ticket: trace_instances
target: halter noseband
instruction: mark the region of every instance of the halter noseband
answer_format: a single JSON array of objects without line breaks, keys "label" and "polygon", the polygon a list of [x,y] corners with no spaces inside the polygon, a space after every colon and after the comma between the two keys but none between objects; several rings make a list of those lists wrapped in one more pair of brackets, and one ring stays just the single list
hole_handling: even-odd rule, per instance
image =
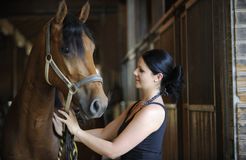
[{"label": "halter noseband", "polygon": [[55,72],[60,79],[65,83],[69,91],[68,92],[68,93],[65,106],[65,110],[68,111],[72,98],[72,97],[78,90],[79,87],[88,83],[95,82],[101,82],[102,84],[103,80],[102,78],[99,74],[95,74],[88,76],[81,80],[75,83],[73,83],[63,74],[54,61],[51,54],[50,45],[51,44],[50,39],[51,21],[53,20],[50,20],[47,25],[46,40],[46,57],[45,72],[45,76],[46,82],[50,85],[52,85],[49,80],[49,69],[50,65],[51,67]]}]

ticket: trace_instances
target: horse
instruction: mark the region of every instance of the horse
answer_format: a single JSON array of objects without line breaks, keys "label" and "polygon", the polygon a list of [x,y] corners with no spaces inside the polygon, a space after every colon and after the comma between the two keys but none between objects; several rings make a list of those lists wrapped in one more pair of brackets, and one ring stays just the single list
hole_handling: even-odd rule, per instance
[{"label": "horse", "polygon": [[[39,160],[44,159],[53,160],[57,159],[60,142],[58,137],[55,133],[53,128],[52,119],[54,110],[55,90],[59,90],[66,99],[65,107],[73,109],[77,113],[87,119],[98,118],[105,112],[108,102],[108,98],[103,90],[102,77],[97,73],[93,58],[93,53],[95,48],[95,44],[91,35],[85,23],[89,15],[90,6],[88,2],[82,6],[80,14],[77,16],[68,13],[68,9],[64,0],[59,3],[58,9],[54,17],[49,20],[43,27],[38,35],[28,60],[23,83],[14,100],[9,110],[4,124],[3,143],[3,149],[2,154],[4,160]],[[71,102],[75,105],[70,105]]]}]

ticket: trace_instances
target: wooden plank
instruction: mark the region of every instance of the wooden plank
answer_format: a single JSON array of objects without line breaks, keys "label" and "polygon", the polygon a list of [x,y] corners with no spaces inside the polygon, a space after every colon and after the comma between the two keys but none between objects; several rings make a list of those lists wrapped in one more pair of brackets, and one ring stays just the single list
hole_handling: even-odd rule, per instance
[{"label": "wooden plank", "polygon": [[245,121],[246,119],[246,108],[242,107],[237,107],[237,117],[238,121]]},{"label": "wooden plank", "polygon": [[235,3],[235,8],[238,9],[245,9],[246,7],[246,5],[245,0],[237,0],[236,2],[238,3]]},{"label": "wooden plank", "polygon": [[212,105],[189,105],[192,107],[187,107],[190,117],[189,123],[190,122],[189,128],[190,132],[190,152],[189,150],[191,160],[201,160],[214,159],[216,156],[216,135],[215,122],[214,115],[215,117],[214,106]]},{"label": "wooden plank", "polygon": [[166,106],[168,110],[176,110],[177,108],[177,104],[165,103],[165,107]]},{"label": "wooden plank", "polygon": [[[0,5],[0,17],[20,16],[35,15],[53,15],[56,13],[59,3],[59,1],[55,1],[43,0],[42,1],[36,0],[29,1],[25,0],[24,1],[14,0],[8,1],[10,0],[2,0],[6,2],[2,2],[0,3],[5,5]],[[107,14],[115,14],[117,11],[118,3],[120,2],[113,0],[102,1],[100,0],[92,0],[94,1],[90,1],[91,7],[91,13],[90,17],[101,17],[98,15]],[[67,4],[71,12],[75,12],[77,13],[85,3],[88,0],[75,0],[71,1],[67,1]]]},{"label": "wooden plank", "polygon": [[193,93],[189,95],[189,103],[196,104],[214,104],[214,90],[213,71],[214,67],[213,60],[213,50],[212,27],[211,29],[212,23],[212,12],[206,12],[206,9],[209,10],[211,9],[211,5],[209,1],[199,1],[187,10],[187,49],[188,59],[187,63],[189,64],[188,68],[189,86],[189,92]]},{"label": "wooden plank", "polygon": [[176,105],[170,104],[166,104],[166,105],[168,109],[168,123],[165,135],[164,137],[163,148],[164,152],[163,150],[164,156],[163,154],[163,159],[167,159],[178,160],[178,148],[177,143],[178,145],[177,139],[178,141],[177,132],[177,111],[174,106]]},{"label": "wooden plank", "polygon": [[207,112],[214,112],[215,111],[215,107],[212,105],[188,105],[187,108],[189,111],[193,111],[198,112],[196,111]]},{"label": "wooden plank", "polygon": [[160,26],[166,22],[167,19],[168,21],[169,17],[171,17],[174,11],[174,9],[172,8],[167,11],[169,12],[167,12],[159,19],[157,23],[156,22],[152,28],[151,27],[150,33],[154,33]]},{"label": "wooden plank", "polygon": [[199,0],[188,0],[185,6],[187,10],[188,9],[190,8]]},{"label": "wooden plank", "polygon": [[171,18],[163,25],[157,30],[157,33],[161,34],[163,32],[169,28],[174,22],[175,18],[173,17]]},{"label": "wooden plank", "polygon": [[237,76],[236,80],[237,84],[237,93],[241,101],[246,102],[246,64],[245,66],[246,62],[246,60],[242,60],[239,62],[244,63],[245,63],[245,64],[237,64],[236,69],[237,67]]}]

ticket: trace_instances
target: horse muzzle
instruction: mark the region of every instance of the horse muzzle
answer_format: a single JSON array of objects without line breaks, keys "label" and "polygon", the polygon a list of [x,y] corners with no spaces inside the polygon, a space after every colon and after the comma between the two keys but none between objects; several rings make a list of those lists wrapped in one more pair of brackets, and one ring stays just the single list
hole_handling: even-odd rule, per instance
[{"label": "horse muzzle", "polygon": [[106,104],[103,104],[101,100],[97,98],[95,99],[91,102],[91,103],[89,107],[89,111],[92,116],[90,117],[93,118],[97,118],[101,117],[106,110],[107,106]]},{"label": "horse muzzle", "polygon": [[83,117],[88,120],[89,119],[97,118],[101,117],[106,110],[108,103],[107,97],[106,99],[98,98],[100,97],[96,97],[89,101],[87,101],[82,99],[76,104],[75,104],[77,112],[80,112],[81,117]]}]

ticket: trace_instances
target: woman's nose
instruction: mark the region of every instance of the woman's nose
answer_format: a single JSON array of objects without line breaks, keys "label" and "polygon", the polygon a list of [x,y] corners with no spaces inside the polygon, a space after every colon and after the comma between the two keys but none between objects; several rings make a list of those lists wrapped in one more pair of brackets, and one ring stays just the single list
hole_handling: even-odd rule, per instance
[{"label": "woman's nose", "polygon": [[133,73],[136,77],[137,74],[137,69],[135,69]]}]

